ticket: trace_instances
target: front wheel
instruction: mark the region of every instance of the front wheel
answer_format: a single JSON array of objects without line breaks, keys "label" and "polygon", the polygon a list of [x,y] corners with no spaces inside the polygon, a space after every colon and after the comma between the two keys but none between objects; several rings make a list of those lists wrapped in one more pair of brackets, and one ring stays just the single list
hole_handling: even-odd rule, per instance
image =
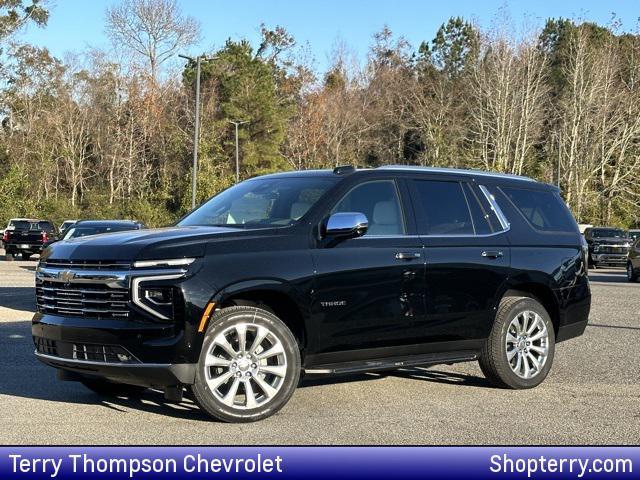
[{"label": "front wheel", "polygon": [[195,381],[192,389],[195,401],[210,416],[226,422],[252,422],[271,416],[282,408],[291,397],[298,383],[301,367],[300,350],[295,338],[287,326],[275,315],[259,308],[239,306],[222,309],[214,314],[207,330],[199,360]]},{"label": "front wheel", "polygon": [[626,267],[627,273],[627,278],[629,282],[635,282],[638,278],[638,274],[633,267],[632,263],[629,261],[627,264],[627,269]]},{"label": "front wheel", "polygon": [[553,325],[548,313],[540,303],[530,297],[505,297],[501,301],[491,333],[482,350],[479,362],[482,370],[489,381],[498,387],[517,389],[533,388],[541,383],[546,377],[551,369],[555,348],[555,337]]}]

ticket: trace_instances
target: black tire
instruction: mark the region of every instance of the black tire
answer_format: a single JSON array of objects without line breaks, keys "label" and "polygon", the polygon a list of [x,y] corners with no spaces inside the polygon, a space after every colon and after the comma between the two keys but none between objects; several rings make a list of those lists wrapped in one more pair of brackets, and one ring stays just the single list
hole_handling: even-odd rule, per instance
[{"label": "black tire", "polygon": [[[205,336],[196,372],[195,383],[191,388],[195,401],[200,408],[213,418],[226,422],[241,423],[257,421],[268,417],[279,411],[290,399],[299,383],[301,364],[299,345],[289,328],[274,314],[259,308],[244,306],[234,306],[217,311],[211,319]],[[256,352],[250,352],[258,327],[265,327],[270,333],[266,338],[267,346],[271,339],[281,344],[283,353],[277,356],[276,361],[287,363],[278,365],[284,372],[284,378],[274,375],[255,373],[247,379],[243,375],[241,368],[251,368],[247,365],[234,362],[227,367],[205,367],[205,361],[210,352],[219,351],[219,344],[213,343],[217,336],[226,332],[235,333],[235,325],[248,325],[244,351],[248,356]],[[235,364],[235,375],[239,375],[239,384],[230,405],[222,401],[222,393],[219,389],[225,389],[227,394],[236,380],[235,376],[211,390],[207,378],[211,376],[218,378],[231,373]],[[270,399],[260,387],[256,378],[263,382],[267,381],[276,382],[277,390]],[[257,403],[256,408],[249,408],[248,391],[253,392]],[[250,360],[252,367],[264,368],[270,365],[263,365],[257,360]],[[239,396],[244,405],[236,404],[235,399]],[[239,343],[233,347],[238,351],[242,350]]]},{"label": "black tire", "polygon": [[628,261],[626,268],[627,274],[627,278],[629,282],[636,282],[638,278],[638,274],[633,267],[632,263]]},{"label": "black tire", "polygon": [[[502,388],[525,389],[536,387],[546,378],[552,366],[555,349],[555,332],[549,314],[539,302],[529,297],[504,297],[500,303],[491,333],[481,352],[479,363],[482,371],[487,379],[494,385]],[[546,359],[541,369],[531,378],[523,378],[515,373],[507,357],[507,334],[511,323],[521,312],[531,311],[540,316],[546,329],[547,337],[547,350]],[[526,360],[528,366],[532,364]]]},{"label": "black tire", "polygon": [[32,254],[26,252],[22,252],[24,253],[21,253],[21,257],[23,261],[28,261],[30,258]]}]

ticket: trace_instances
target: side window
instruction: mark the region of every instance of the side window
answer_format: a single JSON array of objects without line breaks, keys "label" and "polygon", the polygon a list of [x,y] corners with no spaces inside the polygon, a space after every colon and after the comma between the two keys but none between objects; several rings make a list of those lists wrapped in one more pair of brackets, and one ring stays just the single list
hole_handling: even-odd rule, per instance
[{"label": "side window", "polygon": [[488,204],[484,203],[468,183],[463,183],[463,187],[468,203],[471,212],[476,235],[488,235],[501,230],[498,218]]},{"label": "side window", "polygon": [[382,180],[364,183],[355,187],[346,194],[333,209],[331,213],[353,212],[364,213],[368,220],[369,225],[366,236],[400,235],[406,233],[396,185],[393,180]]},{"label": "side window", "polygon": [[567,207],[559,196],[555,192],[544,190],[532,190],[523,188],[507,187],[499,187],[503,192],[534,228],[544,231],[569,232],[573,232],[577,231],[576,223]]},{"label": "side window", "polygon": [[459,182],[451,181],[413,180],[413,184],[425,217],[423,221],[422,233],[429,235],[474,235],[474,230],[470,210],[462,186]]}]

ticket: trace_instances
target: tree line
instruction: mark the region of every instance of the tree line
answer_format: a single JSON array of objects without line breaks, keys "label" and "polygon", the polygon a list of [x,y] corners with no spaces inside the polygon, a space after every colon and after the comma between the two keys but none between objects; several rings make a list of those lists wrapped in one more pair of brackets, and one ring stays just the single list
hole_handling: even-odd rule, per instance
[{"label": "tree line", "polygon": [[[247,121],[239,129],[242,179],[278,170],[324,168],[347,164],[368,167],[396,164],[473,168],[524,175],[559,185],[564,198],[579,222],[630,227],[640,225],[640,35],[624,31],[615,19],[607,26],[569,19],[549,19],[539,31],[517,34],[507,21],[483,29],[460,17],[446,19],[433,38],[415,46],[385,27],[373,36],[366,61],[355,59],[346,45],[337,44],[327,71],[318,73],[308,52],[285,28],[261,25],[261,39],[255,46],[246,40],[229,39],[221,48],[207,53],[202,68],[200,155],[197,198],[199,202],[234,183],[234,128],[229,121]],[[59,60],[47,50],[20,41],[20,31],[28,24],[44,26],[50,14],[40,0],[0,0],[0,100],[2,119],[0,158],[0,220],[21,216],[46,217],[58,222],[66,218],[135,218],[155,227],[172,223],[190,208],[191,155],[193,150],[195,63],[177,64],[176,54],[186,51],[203,36],[198,21],[181,13],[175,0],[124,0],[105,11],[105,29],[114,46],[106,52],[90,48]]]}]

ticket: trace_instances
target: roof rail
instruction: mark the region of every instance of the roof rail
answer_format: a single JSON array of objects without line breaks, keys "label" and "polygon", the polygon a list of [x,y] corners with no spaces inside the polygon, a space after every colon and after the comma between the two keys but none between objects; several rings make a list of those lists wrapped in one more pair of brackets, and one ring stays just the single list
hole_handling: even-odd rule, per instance
[{"label": "roof rail", "polygon": [[412,166],[404,165],[385,165],[376,168],[381,169],[391,169],[415,171],[430,173],[445,173],[466,175],[473,176],[482,176],[498,178],[507,178],[517,180],[532,182],[536,182],[536,180],[529,177],[512,174],[493,172],[489,172],[481,170],[471,169],[460,169],[454,168],[434,167]]}]

